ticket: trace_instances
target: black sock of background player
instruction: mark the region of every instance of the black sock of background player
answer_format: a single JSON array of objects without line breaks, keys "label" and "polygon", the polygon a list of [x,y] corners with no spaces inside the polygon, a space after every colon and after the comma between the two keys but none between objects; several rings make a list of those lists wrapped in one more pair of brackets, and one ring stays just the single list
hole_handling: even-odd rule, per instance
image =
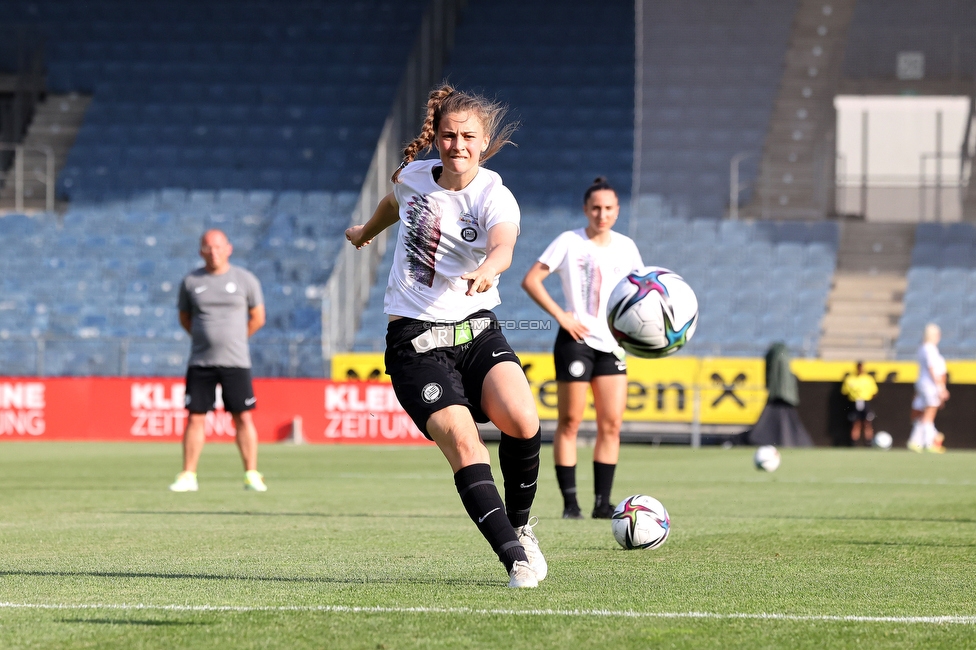
[{"label": "black sock of background player", "polygon": [[595,506],[599,507],[610,503],[610,498],[614,475],[616,464],[606,464],[595,461],[593,462],[594,476]]},{"label": "black sock of background player", "polygon": [[541,427],[536,435],[528,439],[521,439],[510,436],[502,432],[499,447],[499,460],[504,482],[506,511],[513,528],[528,524],[530,510],[536,493],[540,465]]},{"label": "black sock of background player", "polygon": [[474,464],[461,469],[454,475],[456,487],[462,502],[469,516],[473,520],[504,566],[510,572],[513,564],[516,560],[528,561],[523,547],[518,540],[514,530],[505,513],[504,505],[493,480],[489,464]]},{"label": "black sock of background player", "polygon": [[576,466],[565,466],[555,465],[555,471],[558,485],[563,497],[564,503],[564,509],[579,509],[579,505],[577,499],[576,474]]}]

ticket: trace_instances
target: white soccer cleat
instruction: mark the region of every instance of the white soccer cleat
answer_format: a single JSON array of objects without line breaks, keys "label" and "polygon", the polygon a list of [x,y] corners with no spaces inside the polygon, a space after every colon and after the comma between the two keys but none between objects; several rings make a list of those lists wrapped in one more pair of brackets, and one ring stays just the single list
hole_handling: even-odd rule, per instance
[{"label": "white soccer cleat", "polygon": [[259,492],[266,492],[268,488],[264,482],[262,474],[255,470],[250,470],[245,472],[244,490],[251,490]]},{"label": "white soccer cleat", "polygon": [[174,483],[169,486],[169,490],[175,492],[194,492],[198,491],[198,486],[197,477],[195,472],[184,471],[178,474]]},{"label": "white soccer cleat", "polygon": [[536,588],[539,582],[538,578],[529,563],[524,561],[515,561],[511,570],[509,573],[510,579],[508,587],[513,588]]},{"label": "white soccer cleat", "polygon": [[547,563],[541,551],[538,540],[534,534],[533,530],[533,526],[538,524],[538,517],[532,517],[526,525],[515,528],[518,539],[525,551],[529,564],[532,568],[538,581],[541,582],[546,578],[548,571]]}]

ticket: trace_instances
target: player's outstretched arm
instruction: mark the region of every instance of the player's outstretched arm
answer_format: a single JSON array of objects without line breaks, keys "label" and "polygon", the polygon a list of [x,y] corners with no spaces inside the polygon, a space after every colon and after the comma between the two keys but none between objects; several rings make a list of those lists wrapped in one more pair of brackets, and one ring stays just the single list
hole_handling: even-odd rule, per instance
[{"label": "player's outstretched arm", "polygon": [[505,222],[493,226],[489,229],[486,251],[486,258],[478,268],[461,276],[461,279],[468,281],[467,295],[471,296],[475,294],[487,291],[492,287],[496,277],[509,268],[511,263],[515,245],[518,235],[518,227],[515,223]]},{"label": "player's outstretched arm", "polygon": [[347,240],[359,249],[369,244],[379,234],[399,221],[399,206],[392,192],[382,199],[371,217],[366,224],[353,226],[347,229],[345,233]]},{"label": "player's outstretched arm", "polygon": [[564,329],[577,341],[584,339],[589,332],[587,328],[575,318],[573,314],[562,309],[545,288],[543,280],[550,275],[551,271],[548,265],[536,261],[527,273],[522,282],[522,287],[531,298],[543,309],[556,319],[559,325]]}]

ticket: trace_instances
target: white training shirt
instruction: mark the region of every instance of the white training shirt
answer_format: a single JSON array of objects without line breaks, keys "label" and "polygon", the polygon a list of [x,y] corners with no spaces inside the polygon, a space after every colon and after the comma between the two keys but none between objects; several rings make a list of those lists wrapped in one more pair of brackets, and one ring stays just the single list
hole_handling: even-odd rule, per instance
[{"label": "white training shirt", "polygon": [[630,238],[611,230],[610,244],[602,247],[595,244],[587,235],[584,228],[563,232],[551,243],[538,260],[561,278],[563,292],[567,302],[565,309],[573,314],[590,331],[583,341],[594,349],[611,353],[618,345],[611,333],[606,321],[606,305],[610,294],[618,282],[629,273],[644,266],[637,246]]},{"label": "white training shirt", "polygon": [[936,378],[930,373],[930,369],[935,372],[937,376],[945,375],[947,370],[945,360],[938,350],[937,346],[932,343],[925,343],[918,349],[918,355],[919,371],[916,386],[921,389],[932,388],[937,388]]},{"label": "white training shirt", "polygon": [[394,194],[399,206],[400,226],[384,304],[384,313],[429,321],[459,321],[479,310],[492,308],[500,303],[497,277],[489,291],[467,296],[468,281],[460,279],[461,275],[477,269],[485,261],[489,229],[500,223],[520,224],[520,211],[516,201],[497,173],[481,168],[468,186],[458,192],[444,189],[435,182],[432,171],[442,163],[439,159],[410,162],[400,173],[400,183],[394,184]]}]

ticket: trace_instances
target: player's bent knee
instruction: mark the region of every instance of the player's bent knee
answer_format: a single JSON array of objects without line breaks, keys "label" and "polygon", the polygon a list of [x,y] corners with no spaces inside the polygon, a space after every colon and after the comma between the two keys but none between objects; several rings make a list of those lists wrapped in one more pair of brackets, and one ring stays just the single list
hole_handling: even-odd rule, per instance
[{"label": "player's bent knee", "polygon": [[557,423],[559,430],[566,434],[572,435],[574,437],[576,436],[583,419],[575,416],[573,417],[562,417],[558,418]]},{"label": "player's bent knee", "polygon": [[517,430],[513,433],[505,432],[512,436],[525,439],[534,437],[539,432],[540,424],[537,414],[516,420]]}]

